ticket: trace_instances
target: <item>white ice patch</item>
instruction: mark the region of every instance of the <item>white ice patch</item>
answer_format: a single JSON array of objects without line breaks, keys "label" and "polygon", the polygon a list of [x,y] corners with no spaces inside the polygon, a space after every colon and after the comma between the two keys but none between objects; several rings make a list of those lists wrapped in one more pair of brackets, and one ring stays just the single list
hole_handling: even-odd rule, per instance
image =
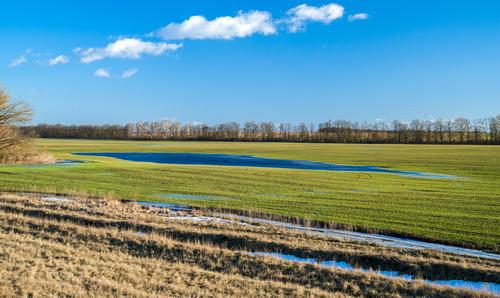
[{"label": "white ice patch", "polygon": [[185,216],[172,216],[168,217],[168,219],[175,220],[181,220],[196,222],[206,222],[224,224],[236,224],[245,226],[249,226],[249,224],[247,223],[242,222],[238,221],[233,221],[216,217],[202,216],[194,216],[189,215]]},{"label": "white ice patch", "polygon": [[41,200],[51,202],[68,202],[72,201],[72,200],[68,198],[58,197],[41,197]]}]

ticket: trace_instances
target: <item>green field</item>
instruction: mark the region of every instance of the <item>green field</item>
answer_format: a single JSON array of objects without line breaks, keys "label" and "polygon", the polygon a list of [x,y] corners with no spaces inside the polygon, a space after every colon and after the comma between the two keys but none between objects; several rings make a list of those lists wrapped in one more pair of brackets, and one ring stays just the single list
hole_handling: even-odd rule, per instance
[{"label": "green field", "polygon": [[[260,211],[265,213],[353,225],[361,227],[496,251],[500,251],[500,146],[376,145],[264,143],[178,142],[156,142],[61,140],[40,139],[35,142],[38,147],[51,153],[59,159],[76,159],[90,162],[78,165],[63,167],[59,166],[39,167],[0,166],[0,190],[67,192],[82,191],[96,195],[112,195],[125,199],[173,202],[198,206],[208,206]],[[72,152],[191,152],[244,154],[265,157],[308,160],[343,164],[384,166],[394,169],[448,174],[461,177],[457,179],[427,179],[397,176],[393,174],[336,172],[236,167],[167,165],[129,162],[111,158],[74,156]],[[186,194],[220,196],[226,198],[206,200],[164,199],[157,194]]]}]

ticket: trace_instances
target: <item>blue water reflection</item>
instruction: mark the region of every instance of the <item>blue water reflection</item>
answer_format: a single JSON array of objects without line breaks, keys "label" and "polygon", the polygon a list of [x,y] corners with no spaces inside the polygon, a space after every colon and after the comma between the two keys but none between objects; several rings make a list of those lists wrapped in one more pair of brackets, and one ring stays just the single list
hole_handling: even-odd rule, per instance
[{"label": "blue water reflection", "polygon": [[451,179],[453,176],[437,174],[409,171],[393,170],[381,167],[369,166],[347,165],[342,165],[301,160],[292,160],[265,158],[243,155],[217,154],[185,153],[158,153],[136,152],[112,152],[110,153],[75,153],[76,155],[89,156],[110,157],[129,161],[140,162],[148,162],[166,164],[193,165],[232,166],[271,168],[297,169],[306,170],[318,170],[344,172],[359,172],[382,173],[395,174],[403,176],[438,179],[443,178]]}]

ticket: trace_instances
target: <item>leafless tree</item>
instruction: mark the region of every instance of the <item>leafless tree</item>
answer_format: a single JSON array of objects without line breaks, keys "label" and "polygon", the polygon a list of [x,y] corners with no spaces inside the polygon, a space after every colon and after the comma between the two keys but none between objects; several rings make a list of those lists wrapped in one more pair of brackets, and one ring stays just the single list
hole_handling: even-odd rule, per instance
[{"label": "leafless tree", "polygon": [[444,138],[446,127],[446,121],[442,119],[437,119],[434,123],[434,128],[436,136],[438,136],[439,140],[439,144],[440,142],[441,144],[444,142]]},{"label": "leafless tree", "polygon": [[498,115],[494,118],[491,118],[489,122],[491,137],[491,142],[494,144],[499,144],[500,142],[500,115]]},{"label": "leafless tree", "polygon": [[274,123],[270,122],[263,122],[261,123],[260,124],[260,129],[262,136],[262,140],[269,141],[271,141],[275,139],[275,127]]},{"label": "leafless tree", "polygon": [[469,120],[462,117],[461,117],[454,120],[454,129],[457,134],[458,134],[460,143],[469,142],[470,134],[470,122]]},{"label": "leafless tree", "polygon": [[30,121],[32,117],[32,111],[29,106],[22,102],[11,102],[9,93],[2,89],[0,89],[0,155],[5,154],[14,147],[18,147],[26,143],[29,139],[24,133],[23,135],[16,125],[18,125]]},{"label": "leafless tree", "polygon": [[423,143],[423,135],[424,125],[423,121],[416,119],[418,120],[413,120],[410,124],[410,128],[412,132],[413,137],[413,141],[418,144]]},{"label": "leafless tree", "polygon": [[244,127],[243,130],[245,139],[252,141],[256,141],[258,137],[259,129],[259,125],[256,123],[252,121],[251,121],[244,123]]}]

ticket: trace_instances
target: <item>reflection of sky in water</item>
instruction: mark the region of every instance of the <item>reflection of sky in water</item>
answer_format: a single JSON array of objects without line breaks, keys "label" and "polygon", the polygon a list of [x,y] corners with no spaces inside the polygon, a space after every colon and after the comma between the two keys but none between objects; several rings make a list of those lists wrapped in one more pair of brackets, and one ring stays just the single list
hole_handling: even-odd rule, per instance
[{"label": "reflection of sky in water", "polygon": [[340,238],[363,242],[367,242],[390,247],[412,249],[430,249],[453,254],[487,258],[498,260],[500,260],[500,255],[476,250],[453,246],[427,242],[416,240],[399,238],[397,237],[378,234],[373,234],[334,229],[322,228],[315,228],[294,224],[264,219],[228,214],[219,214],[218,216],[226,217],[257,223],[262,223],[305,232],[329,237]]},{"label": "reflection of sky in water", "polygon": [[408,171],[393,170],[383,167],[348,165],[341,165],[319,162],[300,160],[273,159],[242,155],[218,154],[184,153],[161,153],[131,152],[113,152],[111,153],[75,153],[76,155],[110,157],[129,161],[142,162],[148,162],[166,164],[196,165],[233,166],[273,168],[313,170],[318,170],[344,172],[362,172],[379,173],[396,174],[401,176],[423,178],[437,179],[441,178],[450,179],[455,177],[446,175]]},{"label": "reflection of sky in water", "polygon": [[78,165],[83,163],[83,161],[71,160],[64,160],[51,164],[42,164],[26,165],[22,165],[19,167],[28,168],[43,168],[52,167],[71,166]]},{"label": "reflection of sky in water", "polygon": [[439,281],[425,281],[428,283],[438,285],[444,285],[454,287],[460,287],[467,288],[479,291],[481,290],[485,290],[492,293],[499,295],[500,295],[500,284],[496,283],[471,282],[467,281],[459,280],[441,280]]},{"label": "reflection of sky in water", "polygon": [[188,206],[184,205],[167,203],[149,202],[135,202],[138,204],[143,206],[147,206],[159,208],[164,208],[169,209],[175,211],[188,211],[192,210],[192,208]]},{"label": "reflection of sky in water", "polygon": [[[322,228],[315,228],[282,222],[257,218],[242,216],[230,214],[219,213],[215,216],[235,219],[235,220],[272,225],[294,230],[321,235],[329,237],[348,239],[354,241],[367,242],[390,247],[412,249],[430,249],[453,254],[478,257],[500,260],[500,255],[476,250],[453,246],[395,237],[378,234],[373,234],[334,229]],[[137,202],[138,204],[170,209],[174,211],[188,211],[192,209],[190,206],[168,203],[146,202]]]},{"label": "reflection of sky in water", "polygon": [[[303,258],[292,255],[279,253],[255,252],[250,255],[258,255],[267,256],[283,260],[311,264],[317,264],[321,266],[328,267],[338,268],[350,271],[359,270],[359,271],[376,273],[388,277],[397,277],[409,280],[415,280],[412,275],[402,274],[396,271],[376,271],[360,268],[356,268],[343,261],[322,261],[318,262],[315,258]],[[485,290],[496,294],[500,294],[500,284],[496,283],[479,282],[475,282],[459,280],[438,280],[436,281],[422,280],[425,284],[441,285],[455,287],[461,287],[476,290]]]}]

